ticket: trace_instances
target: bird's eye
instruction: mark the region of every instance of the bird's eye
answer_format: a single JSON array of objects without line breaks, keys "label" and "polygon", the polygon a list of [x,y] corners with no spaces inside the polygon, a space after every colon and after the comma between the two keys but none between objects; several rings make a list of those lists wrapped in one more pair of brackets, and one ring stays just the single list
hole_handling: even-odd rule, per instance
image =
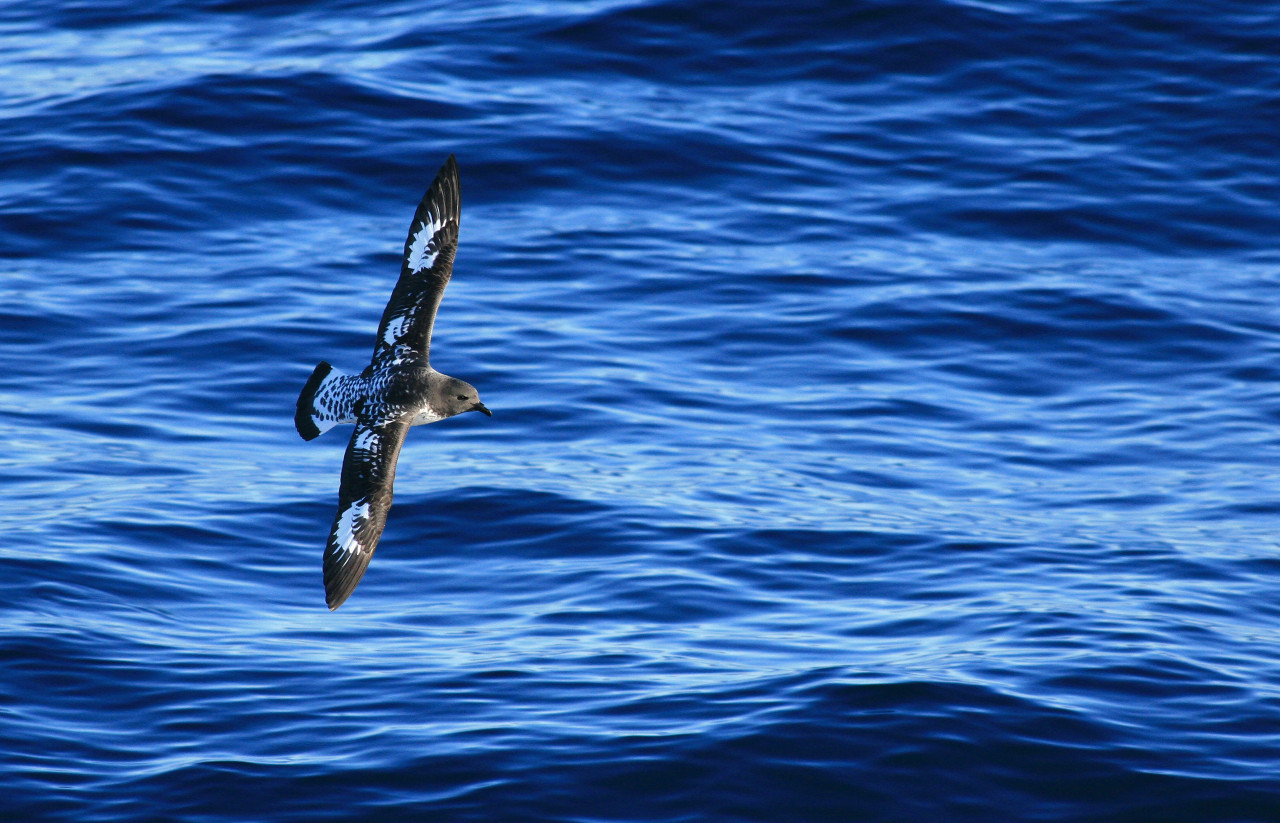
[{"label": "bird's eye", "polygon": [[465,395],[458,395],[457,398],[459,400],[465,400],[467,399]]}]

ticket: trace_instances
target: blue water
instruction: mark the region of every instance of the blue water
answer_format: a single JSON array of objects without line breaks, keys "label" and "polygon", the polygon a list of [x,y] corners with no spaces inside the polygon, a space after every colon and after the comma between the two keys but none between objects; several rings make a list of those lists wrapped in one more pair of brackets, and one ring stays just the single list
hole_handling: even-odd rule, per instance
[{"label": "blue water", "polygon": [[[1280,821],[1280,174],[1280,13],[1268,2],[582,0],[568,3],[4,2],[0,22],[0,818],[22,821]],[[366,364],[414,206],[449,152],[462,166],[462,247],[436,329],[432,365],[476,384],[495,418],[469,415],[412,430],[401,456],[391,519],[367,576],[342,610],[326,611],[319,569],[347,435],[304,443],[292,429],[293,401],[319,359],[353,371]]]}]

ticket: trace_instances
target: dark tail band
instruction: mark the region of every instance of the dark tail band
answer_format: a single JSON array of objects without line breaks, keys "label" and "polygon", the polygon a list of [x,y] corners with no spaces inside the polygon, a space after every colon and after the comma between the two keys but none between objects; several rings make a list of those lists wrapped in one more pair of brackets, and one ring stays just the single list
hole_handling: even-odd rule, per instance
[{"label": "dark tail band", "polygon": [[313,400],[317,389],[332,369],[331,364],[322,360],[315,368],[298,397],[295,416],[295,427],[303,439],[309,441],[319,436],[322,432],[314,423],[312,415],[313,411]]}]

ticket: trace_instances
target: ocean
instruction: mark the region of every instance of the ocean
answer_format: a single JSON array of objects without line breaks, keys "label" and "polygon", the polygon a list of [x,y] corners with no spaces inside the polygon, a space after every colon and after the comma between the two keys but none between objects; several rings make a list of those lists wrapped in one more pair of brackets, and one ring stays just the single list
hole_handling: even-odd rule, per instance
[{"label": "ocean", "polygon": [[[16,821],[743,821],[1229,821],[1280,821],[1280,131],[1280,8],[1273,3],[1025,0],[603,0],[446,3],[0,1],[0,819]],[[303,443],[292,424],[297,392],[320,359],[352,372],[366,365],[417,201],[451,152],[461,167],[461,242],[435,331],[432,365],[474,384],[495,416],[467,415],[412,429],[399,459],[395,504],[369,573],[341,610],[326,610],[320,569],[349,428]]]}]

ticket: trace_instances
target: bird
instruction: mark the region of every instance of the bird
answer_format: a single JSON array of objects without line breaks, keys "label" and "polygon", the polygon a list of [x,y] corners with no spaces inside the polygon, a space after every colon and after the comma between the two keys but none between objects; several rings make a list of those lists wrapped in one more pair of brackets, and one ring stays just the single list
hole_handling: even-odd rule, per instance
[{"label": "bird", "polygon": [[450,280],[459,238],[460,186],[456,157],[450,154],[416,209],[404,246],[400,276],[380,320],[371,361],[359,374],[346,374],[325,361],[318,363],[298,396],[294,425],[303,439],[309,441],[338,424],[355,424],[345,452],[339,484],[338,505],[323,557],[323,576],[327,606],[334,611],[347,600],[365,573],[383,531],[392,502],[394,477],[399,454],[409,428],[473,411],[492,417],[492,413],[480,400],[477,389],[465,381],[438,372],[430,366],[429,355],[433,327],[443,293]]}]

